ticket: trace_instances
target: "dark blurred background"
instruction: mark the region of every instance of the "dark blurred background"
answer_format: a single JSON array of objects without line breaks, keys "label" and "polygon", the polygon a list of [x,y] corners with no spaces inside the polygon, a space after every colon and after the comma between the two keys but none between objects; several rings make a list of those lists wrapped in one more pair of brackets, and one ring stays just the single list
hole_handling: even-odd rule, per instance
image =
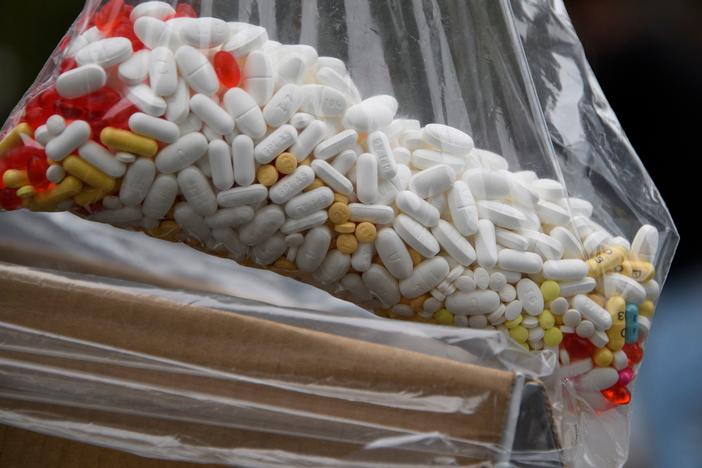
[{"label": "dark blurred background", "polygon": [[[697,449],[702,440],[702,378],[695,371],[702,359],[702,347],[699,343],[702,327],[700,250],[695,244],[702,162],[700,147],[702,98],[702,1],[696,0],[566,0],[566,4],[596,76],[630,139],[667,203],[680,232],[682,240],[656,316],[654,331],[646,349],[647,357],[641,371],[633,404],[632,443],[629,467],[702,467],[702,453]],[[3,6],[0,18],[0,122],[4,120],[21,95],[31,84],[47,58],[82,7],[84,0],[0,0]]]}]

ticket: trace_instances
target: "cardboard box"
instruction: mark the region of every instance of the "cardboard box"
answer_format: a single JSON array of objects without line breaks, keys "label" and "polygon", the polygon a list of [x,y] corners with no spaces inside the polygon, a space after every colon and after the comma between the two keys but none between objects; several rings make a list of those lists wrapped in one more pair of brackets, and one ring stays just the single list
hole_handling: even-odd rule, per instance
[{"label": "cardboard box", "polygon": [[[0,352],[0,369],[6,377],[0,409],[16,418],[0,422],[92,444],[114,446],[139,455],[211,462],[231,461],[245,451],[269,456],[285,451],[295,456],[375,463],[424,463],[449,455],[462,465],[509,456],[480,448],[483,444],[533,450],[556,450],[559,444],[544,389],[537,381],[523,386],[514,374],[220,311],[188,306],[146,296],[111,290],[98,283],[70,280],[56,273],[0,263],[0,326],[5,334]],[[57,446],[115,460],[114,465],[124,467],[127,456],[50,438],[40,439],[49,447],[35,466],[17,454],[16,440],[38,437],[7,428],[2,456],[13,456],[18,466],[65,467],[51,462]],[[91,427],[146,435],[143,440],[120,439],[118,445],[103,433],[91,433]],[[164,450],[150,440],[173,442],[173,449]],[[409,435],[420,440],[400,439]],[[8,451],[8,439],[15,448]]]}]

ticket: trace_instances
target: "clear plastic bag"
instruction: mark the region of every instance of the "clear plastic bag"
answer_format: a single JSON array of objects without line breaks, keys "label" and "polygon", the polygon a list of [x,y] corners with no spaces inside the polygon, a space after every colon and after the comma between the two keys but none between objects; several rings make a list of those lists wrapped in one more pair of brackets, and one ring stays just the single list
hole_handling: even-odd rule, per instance
[{"label": "clear plastic bag", "polygon": [[[219,425],[212,414],[248,408],[243,402],[222,402],[209,393],[207,407],[190,406],[192,396],[176,385],[168,387],[170,405],[152,406],[164,396],[116,377],[132,364],[132,343],[114,348],[115,375],[86,365],[106,359],[95,343],[69,351],[65,362],[40,363],[19,355],[5,363],[4,422],[155,457],[240,464],[363,463],[465,464],[466,459],[541,465],[562,463],[598,466],[622,463],[626,454],[626,412],[630,383],[641,353],[635,338],[627,347],[633,364],[624,377],[611,367],[616,354],[608,350],[607,322],[619,313],[605,311],[583,295],[575,305],[586,316],[580,334],[599,333],[593,344],[565,323],[563,304],[548,304],[562,288],[589,293],[573,282],[588,274],[600,278],[591,285],[605,301],[621,295],[644,305],[642,320],[622,317],[647,332],[654,306],[640,292],[655,302],[655,287],[630,278],[639,270],[663,283],[678,237],[664,205],[614,119],[584,61],[561,4],[514,4],[516,17],[507,1],[422,1],[410,2],[320,1],[183,3],[133,2],[139,9],[128,11],[117,2],[90,2],[6,125],[1,151],[3,208],[57,209],[187,244],[205,252],[238,260],[243,266],[190,249],[61,215],[3,214],[4,260],[63,271],[66,277],[128,293],[235,312],[298,327],[545,380],[551,400],[522,404],[516,440],[505,417],[501,437],[488,442],[404,427],[390,433],[367,432],[360,420],[348,426],[311,430],[305,417],[287,425],[290,408],[269,406],[267,415],[230,413],[238,428],[321,441],[328,430],[356,448],[326,460],[299,454],[281,439],[278,449],[243,450],[236,438],[215,441],[203,436]],[[294,247],[299,240],[243,227],[251,241],[240,242],[214,217],[209,226],[191,222],[199,197],[187,188],[204,178],[211,192],[220,192],[220,213],[237,208],[230,173],[238,174],[236,133],[255,134],[250,119],[225,97],[239,70],[241,85],[264,104],[282,88],[302,86],[300,108],[315,116],[286,114],[283,96],[262,113],[271,131],[289,120],[300,128],[298,142],[290,150],[298,170],[309,163],[318,192],[333,187],[333,203],[348,206],[343,198],[394,206],[392,220],[371,222],[381,254],[372,265],[350,264],[350,251],[373,237],[359,227],[374,216],[360,215],[324,226],[334,207],[324,200],[315,214],[329,209],[308,246]],[[147,116],[129,119],[136,111],[178,121],[176,98],[169,98],[164,109],[152,89],[171,86],[155,72],[160,62],[125,55],[131,67],[104,61],[94,23],[113,36],[129,36],[133,51],[143,41],[182,50],[186,41],[198,49],[209,47],[224,106],[237,130],[229,135],[227,119],[211,119],[201,132],[215,143],[188,168],[173,168],[177,152],[163,148],[191,130],[185,121],[154,131]],[[138,193],[138,176],[115,175],[134,166],[134,155],[114,155],[128,147],[142,154],[137,162],[180,185],[180,209],[154,218],[155,207],[144,208],[153,179]],[[29,323],[7,319],[5,350],[21,348],[48,360],[74,340],[55,336],[49,341]],[[325,396],[392,408],[405,398],[397,385],[380,399],[374,384],[342,381]],[[267,186],[289,173],[279,147],[268,160],[267,143],[256,145],[256,182]],[[462,396],[484,400],[477,410],[460,405],[449,412],[476,414],[490,406],[498,416],[516,399],[483,389]],[[175,13],[233,21],[223,33],[215,21],[170,20],[185,25],[177,33],[159,32],[163,25],[157,18],[141,19],[137,37],[131,21],[141,15],[167,18]],[[65,123],[88,122],[94,143],[51,145]],[[270,372],[255,384],[318,396],[319,389]],[[278,70],[275,81],[251,76],[257,68],[247,64],[253,50],[274,57]],[[329,136],[355,130],[349,165],[330,151]],[[248,372],[205,365],[199,378],[250,379]],[[451,176],[453,188],[436,189],[442,178],[427,184],[406,178],[440,169]],[[512,285],[525,278],[519,297],[530,310],[529,287],[542,286],[530,311],[507,309],[517,292]],[[313,257],[328,238],[332,252],[322,265],[296,261],[295,249]],[[66,415],[78,391],[97,401],[73,420]],[[543,264],[561,258],[583,258],[570,278],[551,263],[544,278]],[[293,208],[285,196],[272,196],[293,220],[306,217],[304,202]],[[441,278],[406,280],[424,264],[442,270]],[[192,72],[184,92],[203,95],[208,85]],[[355,160],[375,161],[376,183],[369,184]],[[645,224],[634,249],[654,265],[637,264],[626,243]],[[190,102],[192,120],[208,119],[207,100]],[[222,172],[217,147],[234,145],[234,159]],[[157,50],[184,78],[188,60]],[[73,54],[89,80],[72,82]],[[565,82],[560,70],[577,70],[578,82]],[[123,142],[127,129],[148,137]],[[463,180],[471,198],[456,190],[455,179]],[[134,414],[134,421],[109,419],[112,414]],[[569,108],[573,96],[587,96],[577,109]],[[403,247],[388,254],[385,246],[398,240]],[[307,286],[275,274],[284,273],[318,287]],[[176,426],[163,426],[179,406]],[[86,91],[98,86],[88,97],[62,98]],[[271,40],[316,48],[281,47]],[[376,287],[379,281],[395,285],[391,292]],[[57,159],[49,171],[41,154]],[[176,431],[199,441],[169,438]],[[68,179],[67,192],[50,195]],[[167,365],[190,366],[192,362],[177,359]],[[434,122],[460,128],[421,127]],[[485,231],[474,235],[478,216]],[[154,436],[135,444],[135,434]],[[115,173],[94,175],[95,166]],[[588,374],[596,361],[604,370]],[[139,358],[162,361],[157,353]],[[291,358],[306,356],[290,347]],[[436,387],[436,398],[451,395]],[[62,397],[41,390],[55,387]],[[81,366],[81,376],[65,370]],[[570,53],[554,52],[565,43]],[[497,224],[497,241],[488,241]],[[241,23],[261,24],[265,31]]]}]

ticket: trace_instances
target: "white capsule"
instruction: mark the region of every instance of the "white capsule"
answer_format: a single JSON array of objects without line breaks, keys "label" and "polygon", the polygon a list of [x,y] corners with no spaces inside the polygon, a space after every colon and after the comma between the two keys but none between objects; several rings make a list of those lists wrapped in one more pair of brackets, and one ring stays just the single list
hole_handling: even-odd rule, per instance
[{"label": "white capsule", "polygon": [[247,57],[243,72],[246,78],[245,83],[245,89],[255,101],[258,106],[263,107],[272,98],[275,84],[273,69],[273,63],[269,55],[260,51],[254,51]]},{"label": "white capsule", "polygon": [[302,106],[306,111],[323,118],[337,118],[343,116],[348,106],[346,97],[343,93],[331,87],[320,85],[309,84],[302,87],[304,98]]},{"label": "white capsule", "polygon": [[282,208],[276,205],[267,205],[256,212],[254,219],[248,223],[240,227],[239,231],[239,235],[242,242],[247,245],[257,245],[264,242],[278,231],[285,222],[285,216]]},{"label": "white capsule", "polygon": [[442,282],[449,272],[449,266],[447,261],[442,257],[436,257],[423,262],[416,267],[410,276],[400,282],[400,290],[403,296],[410,299],[416,298],[430,291]]},{"label": "white capsule", "polygon": [[496,228],[496,240],[499,245],[506,248],[521,251],[526,251],[529,246],[529,240],[523,236],[511,231],[500,228]]},{"label": "white capsule", "polygon": [[422,170],[441,164],[449,165],[456,173],[462,173],[465,167],[465,160],[464,158],[431,150],[421,148],[416,150],[412,153],[411,160],[411,164],[416,168]]},{"label": "white capsule", "polygon": [[378,170],[379,175],[384,179],[389,180],[393,179],[397,174],[397,165],[387,136],[382,132],[377,131],[372,133],[368,136],[367,143],[369,151],[377,158]]},{"label": "white capsule", "polygon": [[467,266],[471,265],[476,259],[476,253],[472,245],[449,223],[443,220],[439,220],[438,225],[430,231],[443,249],[448,253],[450,257],[457,261],[460,265]]},{"label": "white capsule", "polygon": [[160,151],[155,160],[156,166],[160,173],[173,173],[182,170],[196,162],[207,152],[208,146],[208,141],[201,133],[191,133],[182,137],[172,145],[168,146]]},{"label": "white capsule", "polygon": [[208,159],[212,176],[213,185],[219,190],[226,190],[231,188],[234,183],[234,173],[232,163],[232,157],[229,145],[224,140],[213,140],[208,147]]},{"label": "white capsule", "polygon": [[462,181],[457,181],[449,191],[447,195],[447,199],[452,221],[457,229],[462,235],[467,236],[475,234],[478,229],[478,210],[471,192],[467,184]]},{"label": "white capsule", "polygon": [[351,130],[345,130],[325,140],[318,144],[314,151],[314,158],[326,160],[344,151],[352,149],[356,144],[358,138],[358,134],[355,130],[349,129]]},{"label": "white capsule", "polygon": [[180,32],[180,36],[184,43],[196,48],[203,49],[209,49],[221,46],[229,39],[231,32],[229,27],[225,21],[215,18],[210,17],[192,18]]},{"label": "white capsule", "polygon": [[372,154],[368,153],[363,153],[358,158],[356,164],[356,190],[359,201],[366,204],[372,204],[377,202],[378,196],[378,165],[376,157]]},{"label": "white capsule", "polygon": [[165,100],[159,96],[156,95],[150,87],[144,84],[129,87],[125,97],[140,110],[145,113],[157,117],[162,117],[166,112],[167,108],[167,104]]},{"label": "white capsule", "polygon": [[157,177],[153,182],[144,200],[143,207],[143,212],[146,217],[153,219],[160,219],[164,217],[173,205],[178,192],[177,180],[174,176],[162,174]]},{"label": "white capsule", "polygon": [[220,86],[218,78],[212,65],[205,55],[193,47],[187,46],[183,46],[178,48],[175,56],[179,71],[182,77],[196,93],[200,93],[207,96],[211,96],[216,93]]},{"label": "white capsule", "polygon": [[92,43],[81,49],[76,55],[76,61],[81,66],[89,64],[95,64],[104,68],[108,68],[121,63],[125,61],[131,57],[133,50],[131,40],[121,37],[114,37],[100,40]]},{"label": "white capsule", "polygon": [[520,234],[529,239],[530,243],[529,250],[539,254],[546,260],[558,260],[562,258],[563,252],[563,247],[559,241],[543,233],[527,229],[520,230]]},{"label": "white capsule", "polygon": [[570,222],[570,215],[568,210],[557,204],[546,200],[539,200],[536,205],[536,210],[540,220],[543,224],[554,225],[564,225]]},{"label": "white capsule", "polygon": [[412,176],[409,185],[410,189],[420,197],[426,199],[444,193],[453,187],[455,179],[455,172],[449,166],[443,165],[438,165],[422,171]]},{"label": "white capsule", "polygon": [[326,161],[317,159],[317,160],[312,161],[311,166],[317,176],[330,187],[337,192],[344,195],[351,195],[353,192],[353,183],[346,177],[337,171],[328,163]]},{"label": "white capsule", "polygon": [[69,124],[62,133],[54,138],[46,145],[45,150],[48,159],[55,161],[60,161],[64,159],[78,148],[88,142],[91,133],[91,129],[88,123],[84,121],[78,120]]},{"label": "white capsule", "polygon": [[97,222],[115,225],[129,224],[141,220],[142,214],[140,209],[136,207],[124,207],[116,210],[102,210],[90,216],[89,219]]},{"label": "white capsule", "polygon": [[196,212],[187,202],[183,202],[176,204],[173,212],[176,223],[189,233],[201,241],[205,241],[209,239],[210,235],[210,230],[205,222],[203,217]]},{"label": "white capsule", "polygon": [[273,263],[284,254],[286,249],[283,236],[279,234],[277,234],[270,237],[264,241],[256,245],[253,250],[253,259],[258,265],[267,266]]},{"label": "white capsule", "polygon": [[274,94],[263,109],[263,116],[270,127],[279,127],[290,119],[299,109],[302,103],[303,95],[300,87],[294,84],[290,84],[282,87],[278,92]]},{"label": "white capsule", "polygon": [[346,128],[353,129],[360,133],[370,133],[388,126],[394,117],[394,113],[391,108],[372,101],[365,100],[358,104],[352,106],[347,109],[343,118],[343,123]]},{"label": "white capsule", "polygon": [[516,288],[518,297],[524,308],[529,315],[536,316],[542,313],[544,309],[544,301],[543,296],[537,284],[533,281],[527,278],[524,278],[518,282]]},{"label": "white capsule", "polygon": [[579,239],[569,230],[561,226],[557,226],[550,231],[550,236],[559,242],[563,247],[563,257],[569,259],[581,259],[586,258],[586,253]]},{"label": "white capsule", "polygon": [[385,307],[390,307],[398,303],[401,299],[401,295],[397,280],[391,276],[389,272],[379,265],[373,264],[368,270],[363,273],[362,278],[364,284],[374,297],[378,299]]},{"label": "white capsule", "polygon": [[503,249],[498,254],[498,266],[504,270],[514,271],[527,274],[539,273],[542,270],[543,264],[542,258],[537,254],[530,252],[519,251],[511,249]]},{"label": "white capsule", "polygon": [[265,121],[261,110],[253,98],[241,88],[232,88],[224,95],[223,102],[223,106],[235,121],[238,130],[256,140],[264,136],[267,130]]},{"label": "white capsule", "polygon": [[217,200],[204,174],[197,168],[192,166],[182,170],[178,175],[177,179],[180,190],[184,197],[195,211],[202,216],[209,216],[213,214],[217,211]]},{"label": "white capsule", "polygon": [[318,269],[324,260],[332,240],[331,230],[324,226],[312,228],[306,235],[304,242],[298,251],[296,258],[296,264],[299,269],[304,272],[311,273]]},{"label": "white capsule", "polygon": [[234,121],[231,116],[214,101],[208,97],[202,94],[197,94],[190,99],[190,105],[191,111],[201,119],[207,126],[218,134],[223,135],[227,135],[233,132],[235,125]]},{"label": "white capsule", "polygon": [[646,299],[650,300],[654,302],[657,300],[660,294],[660,287],[657,281],[653,280],[648,281],[642,284],[644,288],[646,295]]},{"label": "white capsule", "polygon": [[531,187],[539,194],[540,198],[549,201],[556,202],[567,196],[563,185],[559,182],[551,179],[543,178],[535,181],[531,183]]},{"label": "white capsule", "polygon": [[392,224],[395,214],[391,207],[384,205],[365,205],[357,203],[349,203],[350,215],[350,220],[356,222],[368,222],[381,225],[385,225]]},{"label": "white capsule", "polygon": [[393,226],[400,237],[411,247],[424,257],[429,258],[433,257],[439,252],[440,248],[438,241],[434,237],[425,227],[406,215],[400,214],[394,219]]},{"label": "white capsule", "polygon": [[460,156],[470,153],[475,146],[471,137],[465,133],[455,128],[439,124],[428,124],[422,131],[424,139],[430,144],[441,151],[447,153]]},{"label": "white capsule", "polygon": [[292,234],[308,230],[308,229],[322,225],[328,221],[328,214],[326,210],[319,210],[301,218],[295,219],[290,219],[285,222],[281,228],[281,232],[285,234]]},{"label": "white capsule", "polygon": [[612,325],[612,319],[609,313],[592,300],[583,294],[578,294],[573,300],[573,304],[576,310],[580,313],[583,318],[588,320],[593,323],[598,330],[608,330]]},{"label": "white capsule", "polygon": [[249,26],[236,32],[235,32],[229,40],[224,45],[222,49],[233,54],[234,56],[238,58],[249,54],[249,58],[256,51],[254,50],[263,46],[268,39],[268,36],[265,28],[258,26],[247,25]]},{"label": "white capsule", "polygon": [[509,177],[507,172],[494,172],[481,169],[466,171],[463,176],[463,181],[467,183],[474,197],[479,200],[501,200],[509,198],[511,191]]},{"label": "white capsule", "polygon": [[148,70],[150,86],[156,95],[164,97],[170,96],[175,93],[178,85],[178,75],[176,67],[175,56],[169,48],[165,47],[157,47],[150,52],[149,59]]},{"label": "white capsule", "polygon": [[264,201],[268,196],[268,190],[265,186],[258,184],[243,187],[239,187],[218,193],[217,198],[219,206],[231,208],[248,205],[255,206]]},{"label": "white capsule", "polygon": [[90,141],[79,148],[78,153],[82,159],[109,176],[115,178],[122,177],[126,171],[126,165],[116,159],[113,154],[102,146],[92,141]]},{"label": "white capsule", "polygon": [[100,30],[95,26],[93,26],[82,33],[75,38],[69,45],[65,52],[66,57],[74,57],[78,51],[91,43],[104,38],[104,36]]},{"label": "white capsule", "polygon": [[619,379],[619,374],[614,368],[608,367],[597,367],[582,375],[577,383],[578,386],[583,389],[593,391],[601,391],[613,386]]},{"label": "white capsule", "polygon": [[521,211],[509,205],[500,202],[489,200],[484,200],[477,203],[480,218],[490,220],[496,226],[508,229],[517,229],[526,227],[527,219]]},{"label": "white capsule", "polygon": [[255,179],[255,171],[254,148],[253,142],[249,136],[245,135],[239,135],[232,141],[232,151],[233,161],[234,179],[237,185],[245,187],[251,185]]},{"label": "white capsule", "polygon": [[338,281],[346,275],[350,267],[350,256],[342,253],[338,250],[331,250],[328,254],[314,275],[314,278],[322,284],[330,284]]},{"label": "white capsule", "polygon": [[376,250],[385,267],[395,278],[402,279],[408,278],[413,273],[413,264],[412,259],[405,245],[396,232],[391,228],[384,228],[379,231],[375,244]]},{"label": "white capsule", "polygon": [[179,79],[175,92],[166,99],[167,109],[165,116],[168,121],[179,124],[183,123],[187,118],[190,112],[190,97],[187,84],[184,80]]},{"label": "white capsule", "polygon": [[302,161],[308,157],[313,150],[322,140],[326,134],[326,126],[324,122],[317,120],[312,120],[299,135],[295,144],[290,148],[290,152],[295,156],[298,161]]},{"label": "white capsule", "polygon": [[370,292],[363,283],[361,276],[355,273],[350,273],[342,278],[341,283],[342,287],[351,294],[354,301],[361,302],[369,301],[373,298]]},{"label": "white capsule", "polygon": [[230,228],[222,228],[218,229],[214,229],[212,232],[214,239],[227,249],[236,261],[243,261],[248,255],[248,247],[241,242],[237,233]]},{"label": "white capsule", "polygon": [[163,19],[173,17],[176,13],[174,9],[168,3],[161,1],[147,1],[135,6],[130,15],[131,22],[135,21],[139,18],[147,16],[163,20]]},{"label": "white capsule", "polygon": [[255,147],[254,155],[257,162],[261,164],[266,164],[272,161],[284,151],[296,143],[297,139],[297,132],[291,125],[287,124],[280,127],[268,136]]},{"label": "white capsule", "polygon": [[412,192],[408,191],[403,191],[398,193],[395,199],[397,206],[400,210],[425,226],[430,227],[438,226],[440,214],[438,209]]},{"label": "white capsule", "polygon": [[171,144],[176,142],[180,136],[180,129],[175,123],[139,112],[131,115],[129,119],[129,127],[134,133],[163,142],[167,144]]},{"label": "white capsule", "polygon": [[293,219],[298,219],[309,215],[317,211],[322,210],[330,206],[334,201],[334,192],[327,187],[321,187],[296,196],[287,202],[285,209],[287,216]]},{"label": "white capsule", "polygon": [[495,310],[500,304],[499,296],[496,292],[488,290],[478,290],[470,292],[458,292],[450,296],[446,300],[446,308],[452,313],[458,315],[483,315],[488,314]]},{"label": "white capsule", "polygon": [[34,140],[41,145],[45,147],[54,137],[55,135],[48,130],[46,125],[42,125],[37,128],[34,132]]},{"label": "white capsule", "polygon": [[581,359],[576,361],[568,361],[569,363],[564,362],[562,366],[559,367],[559,373],[560,377],[565,378],[572,378],[580,376],[588,372],[593,369],[594,365],[592,359]]},{"label": "white capsule", "polygon": [[590,277],[586,277],[580,280],[569,282],[563,282],[559,283],[561,296],[565,297],[569,297],[574,296],[578,294],[586,294],[594,290],[597,285],[596,279]]},{"label": "white capsule", "polygon": [[588,266],[584,261],[577,259],[568,259],[566,260],[549,260],[544,263],[543,268],[544,276],[548,279],[560,281],[576,281],[587,276],[588,270]]},{"label": "white capsule", "polygon": [[475,239],[475,248],[477,256],[477,260],[480,265],[485,268],[494,268],[498,261],[498,256],[495,233],[495,226],[488,220],[479,220],[478,225],[478,230]]},{"label": "white capsule", "polygon": [[351,262],[352,266],[356,271],[363,272],[367,271],[371,267],[374,255],[376,254],[374,243],[370,242],[371,243],[359,243],[358,249],[352,254]]},{"label": "white capsule", "polygon": [[156,173],[155,165],[151,159],[145,158],[140,158],[133,164],[128,169],[122,181],[119,194],[119,198],[124,205],[132,207],[137,206],[145,199],[154,181]]},{"label": "white capsule", "polygon": [[56,82],[56,90],[60,96],[70,99],[80,97],[91,93],[105,86],[107,79],[105,71],[101,66],[93,64],[88,64],[63,73],[58,78]]},{"label": "white capsule", "polygon": [[272,202],[278,204],[284,204],[303,191],[305,187],[309,186],[314,180],[315,176],[314,171],[308,166],[299,166],[293,173],[283,178],[270,188],[269,196]]},{"label": "white capsule", "polygon": [[657,229],[650,225],[643,225],[639,230],[633,240],[631,246],[631,253],[634,258],[652,263],[655,263],[656,255],[658,250],[659,236]]},{"label": "white capsule", "polygon": [[628,303],[639,304],[646,300],[646,290],[642,285],[632,278],[618,273],[609,273],[604,275],[604,290],[607,297],[618,295],[622,296]]}]

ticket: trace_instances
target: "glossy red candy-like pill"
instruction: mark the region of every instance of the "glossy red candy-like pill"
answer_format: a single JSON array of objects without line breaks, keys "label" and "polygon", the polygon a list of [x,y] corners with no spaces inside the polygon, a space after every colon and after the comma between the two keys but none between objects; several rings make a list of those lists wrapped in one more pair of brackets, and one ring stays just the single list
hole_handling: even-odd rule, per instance
[{"label": "glossy red candy-like pill", "polygon": [[225,51],[220,51],[215,54],[213,62],[215,70],[221,84],[227,88],[232,88],[237,86],[240,82],[241,76],[239,67],[233,55]]},{"label": "glossy red candy-like pill", "polygon": [[16,194],[16,189],[2,188],[4,189],[0,189],[0,206],[5,210],[16,210],[22,206],[22,201]]},{"label": "glossy red candy-like pill", "polygon": [[625,344],[622,350],[626,354],[628,358],[628,363],[630,367],[642,361],[643,355],[643,350],[638,343],[634,343],[630,344]]},{"label": "glossy red candy-like pill", "polygon": [[569,333],[564,335],[563,341],[563,345],[568,352],[571,360],[586,359],[591,357],[594,350],[594,346],[590,340],[581,337],[575,334]]},{"label": "glossy red candy-like pill", "polygon": [[607,389],[601,391],[602,394],[607,400],[616,405],[624,405],[628,404],[631,400],[631,395],[628,389],[624,386],[617,384]]},{"label": "glossy red candy-like pill", "polygon": [[30,146],[20,146],[22,147],[15,148],[9,151],[2,156],[4,165],[6,169],[19,169],[23,170],[27,168],[30,160],[34,157],[45,158],[45,154],[42,148]]},{"label": "glossy red candy-like pill", "polygon": [[76,68],[77,67],[77,63],[75,59],[73,58],[65,58],[61,63],[59,67],[60,74],[65,72]]},{"label": "glossy red candy-like pill", "polygon": [[199,16],[195,10],[190,4],[186,3],[179,3],[176,7],[175,11],[176,11],[175,17],[185,17],[196,18]]},{"label": "glossy red candy-like pill", "polygon": [[49,183],[46,177],[46,173],[48,166],[45,155],[44,157],[35,155],[31,157],[27,165],[27,175],[30,182],[36,189],[41,189],[46,187]]},{"label": "glossy red candy-like pill", "polygon": [[46,122],[50,116],[56,113],[56,104],[60,97],[53,87],[33,98],[28,101],[25,111],[25,121],[35,130]]}]

